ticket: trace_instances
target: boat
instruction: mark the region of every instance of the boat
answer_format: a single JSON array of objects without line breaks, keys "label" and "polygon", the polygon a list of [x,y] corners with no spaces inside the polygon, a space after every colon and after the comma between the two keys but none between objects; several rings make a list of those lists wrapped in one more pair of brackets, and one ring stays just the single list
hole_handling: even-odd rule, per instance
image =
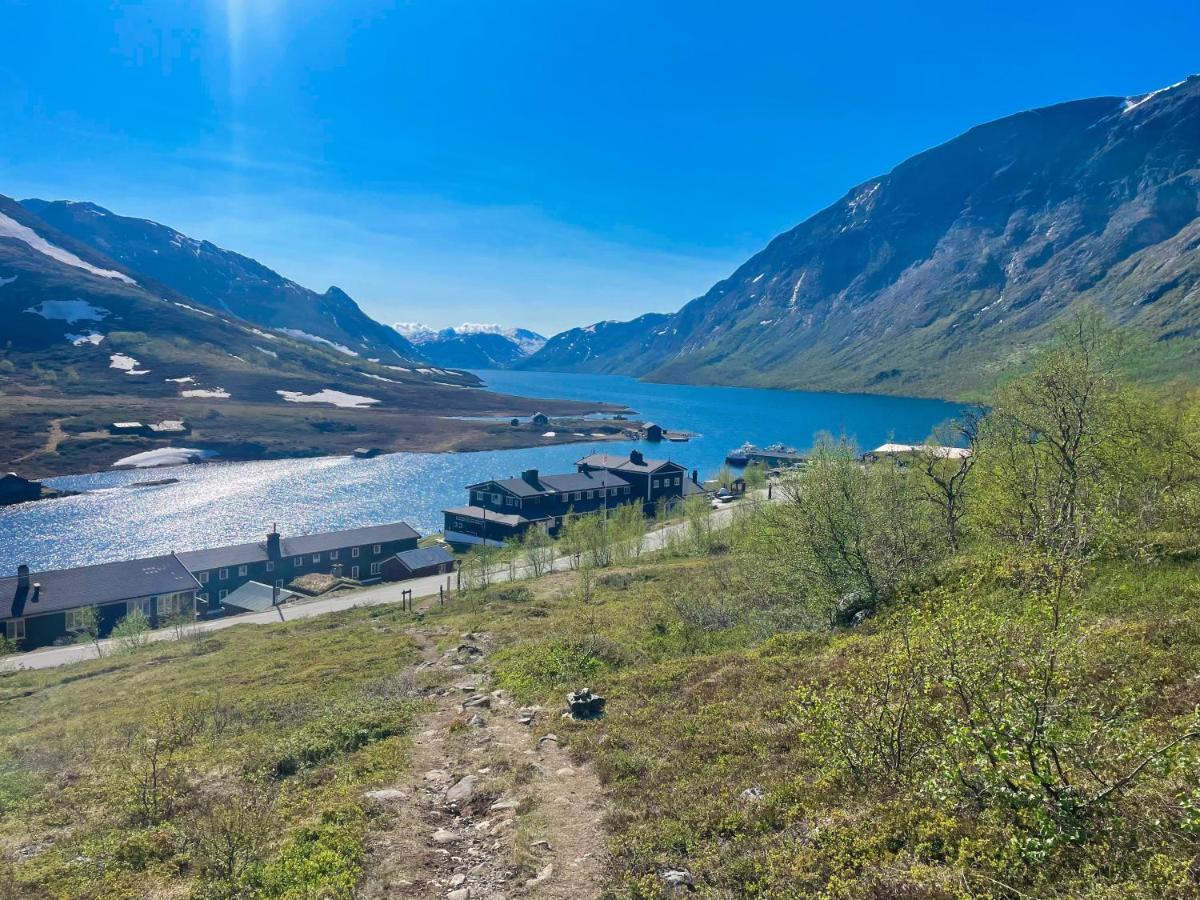
[{"label": "boat", "polygon": [[759,448],[752,443],[746,442],[740,447],[730,451],[725,458],[726,464],[739,467],[748,465],[752,454],[760,452]]}]

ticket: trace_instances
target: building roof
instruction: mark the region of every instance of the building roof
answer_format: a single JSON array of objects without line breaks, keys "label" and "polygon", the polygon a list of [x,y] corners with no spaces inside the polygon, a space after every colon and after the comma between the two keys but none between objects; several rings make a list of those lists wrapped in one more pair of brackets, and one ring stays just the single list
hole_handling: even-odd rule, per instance
[{"label": "building roof", "polygon": [[704,487],[688,478],[684,478],[682,484],[682,496],[686,497],[694,495],[707,493]]},{"label": "building roof", "polygon": [[576,472],[542,476],[533,471],[528,478],[494,479],[490,481],[468,486],[468,490],[474,490],[489,484],[497,484],[517,497],[526,497],[558,493],[577,492],[590,489],[628,486],[628,482],[608,472],[592,473]]},{"label": "building roof", "polygon": [[[105,563],[77,568],[30,573],[27,581],[16,575],[0,578],[0,619],[33,615],[196,589],[200,585],[176,556],[172,554],[142,559]],[[37,602],[33,602],[34,585],[40,585]]]},{"label": "building roof", "polygon": [[636,450],[627,456],[599,453],[592,454],[578,461],[577,465],[590,467],[596,469],[603,469],[644,474],[657,471],[667,466],[674,466],[683,471],[683,466],[670,460],[661,460],[645,459]]},{"label": "building roof", "polygon": [[395,557],[398,561],[411,571],[453,562],[454,558],[452,554],[443,547],[436,546],[424,548],[417,548],[400,552]]},{"label": "building roof", "polygon": [[[355,546],[419,538],[418,533],[404,522],[316,534],[281,538],[281,558],[324,552]],[[191,572],[266,561],[269,557],[266,542],[262,541],[178,553],[178,557]]]},{"label": "building roof", "polygon": [[[870,452],[877,455],[890,455],[913,454],[927,450],[926,445],[901,444],[888,442],[879,446]],[[972,453],[971,449],[945,446],[939,446],[930,448],[936,457],[947,459],[961,459],[970,457]]]},{"label": "building roof", "polygon": [[511,527],[515,527],[535,521],[519,515],[501,513],[475,506],[468,506],[444,509],[442,513],[468,518],[498,523]]},{"label": "building roof", "polygon": [[[272,609],[276,604],[275,594],[272,586],[251,580],[230,593],[221,601],[222,605],[253,612],[258,612]],[[300,597],[301,595],[281,589],[278,598],[278,604]]]}]

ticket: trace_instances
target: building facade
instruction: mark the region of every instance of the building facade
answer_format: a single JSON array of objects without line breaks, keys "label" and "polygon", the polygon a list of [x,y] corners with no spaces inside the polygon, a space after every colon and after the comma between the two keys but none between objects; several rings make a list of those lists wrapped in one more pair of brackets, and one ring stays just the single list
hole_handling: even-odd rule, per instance
[{"label": "building facade", "polygon": [[96,608],[99,637],[107,636],[121,619],[135,610],[141,610],[153,628],[180,616],[194,616],[199,583],[174,554],[149,558],[108,563],[71,569],[31,572],[27,566],[20,565],[15,576],[0,578],[0,628],[22,651],[69,640],[85,626],[88,607]]},{"label": "building facade", "polygon": [[208,612],[219,610],[226,596],[249,582],[254,581],[281,588],[298,577],[314,573],[329,574],[338,568],[343,576],[365,582],[381,579],[383,562],[400,552],[416,548],[419,534],[405,523],[397,523],[326,533],[283,538],[276,530],[269,533],[264,541],[179,553],[178,557],[199,582],[199,599]]}]

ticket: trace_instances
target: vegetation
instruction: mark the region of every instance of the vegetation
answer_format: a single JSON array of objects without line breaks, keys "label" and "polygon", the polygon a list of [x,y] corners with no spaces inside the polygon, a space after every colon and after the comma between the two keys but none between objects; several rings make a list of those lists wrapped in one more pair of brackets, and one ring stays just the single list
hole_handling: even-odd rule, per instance
[{"label": "vegetation", "polygon": [[[199,896],[349,896],[359,876],[364,843],[379,824],[362,791],[403,771],[408,725],[421,708],[399,685],[414,660],[405,629],[489,633],[496,686],[555,710],[564,691],[588,685],[609,698],[603,720],[539,725],[598,771],[611,804],[608,891],[619,898],[667,897],[662,871],[687,868],[700,896],[874,898],[1197,897],[1200,821],[1200,394],[1151,392],[1122,378],[1123,336],[1084,316],[998,393],[986,415],[963,426],[970,457],[950,457],[930,447],[908,460],[862,466],[846,440],[823,440],[810,465],[778,487],[776,503],[745,499],[721,528],[695,500],[673,513],[677,527],[654,554],[627,549],[620,513],[574,521],[557,545],[531,534],[522,547],[483,551],[495,561],[542,554],[516,573],[540,576],[515,584],[485,584],[484,567],[468,591],[415,621],[396,607],[355,610],[304,623],[229,629],[216,637],[146,647],[56,672],[10,674],[0,681],[0,831],[24,896],[130,896],[179,885]],[[572,569],[548,574],[553,553],[574,561]]]}]

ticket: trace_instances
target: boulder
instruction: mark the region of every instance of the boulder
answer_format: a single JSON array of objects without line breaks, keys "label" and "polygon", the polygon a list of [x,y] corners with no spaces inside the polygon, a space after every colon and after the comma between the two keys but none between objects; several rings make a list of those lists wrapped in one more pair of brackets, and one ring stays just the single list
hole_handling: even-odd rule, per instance
[{"label": "boulder", "polygon": [[594,694],[588,687],[578,691],[572,692],[567,695],[567,702],[571,717],[577,720],[595,719],[603,714],[606,701],[604,697]]},{"label": "boulder", "polygon": [[478,782],[478,778],[473,775],[467,775],[461,779],[446,791],[445,797],[447,802],[454,804],[462,804],[470,801],[474,795]]}]

